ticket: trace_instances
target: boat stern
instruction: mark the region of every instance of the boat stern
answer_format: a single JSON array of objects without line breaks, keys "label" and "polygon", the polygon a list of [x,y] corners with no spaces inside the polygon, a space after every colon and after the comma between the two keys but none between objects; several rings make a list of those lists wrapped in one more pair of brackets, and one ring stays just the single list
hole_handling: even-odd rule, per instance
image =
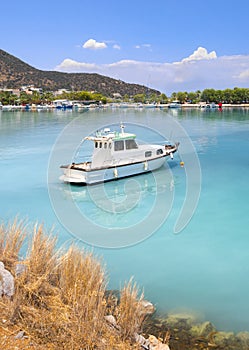
[{"label": "boat stern", "polygon": [[80,171],[77,169],[75,169],[71,166],[73,165],[62,165],[60,168],[62,169],[63,173],[60,177],[59,179],[64,182],[67,183],[78,184],[82,184],[86,183],[86,176],[84,171]]}]

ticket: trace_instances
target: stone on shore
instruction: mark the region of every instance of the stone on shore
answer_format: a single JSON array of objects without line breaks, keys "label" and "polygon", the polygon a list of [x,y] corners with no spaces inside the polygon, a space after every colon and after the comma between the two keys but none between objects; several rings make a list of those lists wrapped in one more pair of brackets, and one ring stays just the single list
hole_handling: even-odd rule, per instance
[{"label": "stone on shore", "polygon": [[146,300],[142,300],[141,302],[140,300],[140,305],[142,309],[143,314],[148,315],[150,315],[154,313],[155,312],[155,308],[153,304],[150,302]]},{"label": "stone on shore", "polygon": [[150,335],[148,341],[149,339],[149,348],[147,349],[154,350],[170,350],[169,346],[166,344],[164,344],[158,339],[154,336],[152,335]]},{"label": "stone on shore", "polygon": [[193,325],[191,328],[190,332],[192,336],[196,337],[200,336],[204,337],[208,337],[211,333],[216,332],[216,329],[212,323],[208,321],[205,322],[200,324]]},{"label": "stone on shore", "polygon": [[7,270],[5,268],[3,262],[0,262],[0,296],[6,296],[10,298],[11,297],[14,295],[14,278],[11,273]]},{"label": "stone on shore", "polygon": [[236,336],[239,340],[240,341],[242,346],[240,347],[243,349],[249,349],[249,332],[239,332]]},{"label": "stone on shore", "polygon": [[166,319],[167,325],[172,328],[186,329],[186,330],[191,328],[196,322],[197,321],[195,315],[186,313],[181,313],[177,314],[177,313],[175,314],[169,314],[167,318]]},{"label": "stone on shore", "polygon": [[104,317],[108,323],[114,327],[117,327],[117,323],[115,317],[112,315],[108,315],[104,316]]}]

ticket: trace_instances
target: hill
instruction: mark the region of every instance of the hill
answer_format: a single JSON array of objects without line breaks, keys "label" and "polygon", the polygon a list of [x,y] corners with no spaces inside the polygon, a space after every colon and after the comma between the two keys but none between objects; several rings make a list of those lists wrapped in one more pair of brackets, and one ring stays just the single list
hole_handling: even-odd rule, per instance
[{"label": "hill", "polygon": [[55,91],[64,88],[69,90],[84,91],[95,91],[107,96],[113,97],[113,93],[119,93],[123,96],[127,94],[129,96],[133,96],[137,94],[160,94],[159,91],[137,84],[132,84],[119,80],[93,73],[65,73],[54,71],[45,71],[37,69],[24,62],[12,55],[0,49],[0,88],[19,88],[25,85],[33,85],[36,87],[43,88],[44,90]]}]

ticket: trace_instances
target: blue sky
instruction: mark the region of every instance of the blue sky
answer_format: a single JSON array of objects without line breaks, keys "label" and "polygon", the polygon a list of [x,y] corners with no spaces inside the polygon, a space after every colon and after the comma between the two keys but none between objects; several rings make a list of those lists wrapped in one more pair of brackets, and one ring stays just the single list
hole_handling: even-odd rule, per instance
[{"label": "blue sky", "polygon": [[221,89],[237,87],[249,87],[249,27],[248,22],[249,4],[248,0],[227,1],[219,0],[202,0],[176,1],[161,0],[148,2],[140,0],[127,1],[117,0],[96,1],[75,0],[67,1],[47,0],[39,1],[24,0],[20,1],[5,1],[1,4],[0,39],[0,48],[10,53],[36,68],[44,70],[57,70],[65,72],[94,72],[130,82],[149,86],[169,95],[174,91],[193,91],[209,88]]}]

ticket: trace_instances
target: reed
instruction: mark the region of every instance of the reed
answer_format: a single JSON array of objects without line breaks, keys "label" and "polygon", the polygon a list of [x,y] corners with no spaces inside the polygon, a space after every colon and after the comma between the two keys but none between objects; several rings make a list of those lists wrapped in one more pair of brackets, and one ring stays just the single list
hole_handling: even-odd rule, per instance
[{"label": "reed", "polygon": [[26,227],[23,221],[19,221],[16,218],[13,222],[9,222],[7,226],[2,223],[0,226],[0,261],[2,261],[7,269],[9,269],[13,274],[15,267],[15,263],[17,262],[22,245],[26,236]]},{"label": "reed", "polygon": [[[141,311],[140,302],[144,295],[138,296],[138,289],[132,280],[121,291],[120,303],[116,303],[110,298],[106,296],[107,277],[102,261],[94,257],[91,252],[87,252],[72,244],[67,251],[56,251],[56,238],[51,234],[46,234],[43,225],[35,225],[26,254],[21,262],[23,268],[21,273],[15,276],[15,294],[12,300],[5,298],[0,299],[0,309],[1,317],[7,321],[4,327],[15,326],[24,331],[37,346],[42,346],[49,349],[86,350],[101,349],[124,350],[139,348],[133,341],[134,332],[140,330],[144,316]],[[23,225],[16,222],[12,225],[1,225],[0,232],[0,260],[7,263],[13,273],[15,265],[20,263],[18,256],[27,233],[23,229]],[[105,316],[109,314],[111,310],[117,321],[117,327],[113,327],[106,321]]]},{"label": "reed", "polygon": [[126,340],[134,338],[134,334],[140,332],[142,324],[145,318],[144,310],[142,305],[142,301],[144,298],[143,293],[139,293],[139,289],[133,281],[132,277],[129,282],[125,284],[121,292],[120,302],[116,310],[117,323],[120,326],[122,339]]}]

